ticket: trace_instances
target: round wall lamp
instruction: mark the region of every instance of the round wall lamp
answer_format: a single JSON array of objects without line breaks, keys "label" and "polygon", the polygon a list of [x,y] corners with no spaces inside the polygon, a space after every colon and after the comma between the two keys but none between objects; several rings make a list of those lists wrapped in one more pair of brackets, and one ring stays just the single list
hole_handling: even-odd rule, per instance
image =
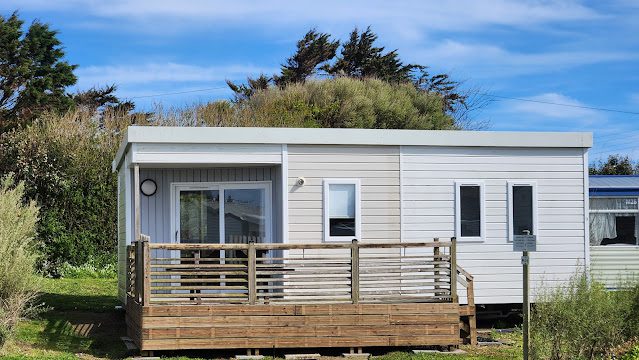
[{"label": "round wall lamp", "polygon": [[142,193],[146,196],[151,196],[155,194],[157,190],[157,185],[155,181],[151,179],[145,179],[140,185],[140,189]]}]

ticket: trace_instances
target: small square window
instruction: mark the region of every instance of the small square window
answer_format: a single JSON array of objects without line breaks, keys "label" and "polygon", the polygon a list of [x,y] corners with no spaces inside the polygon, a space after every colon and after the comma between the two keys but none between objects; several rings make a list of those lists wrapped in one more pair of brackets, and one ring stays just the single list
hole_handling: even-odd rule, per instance
[{"label": "small square window", "polygon": [[325,241],[349,241],[360,236],[360,223],[359,219],[361,218],[359,201],[360,193],[358,180],[341,179],[328,179],[324,181],[324,225]]}]

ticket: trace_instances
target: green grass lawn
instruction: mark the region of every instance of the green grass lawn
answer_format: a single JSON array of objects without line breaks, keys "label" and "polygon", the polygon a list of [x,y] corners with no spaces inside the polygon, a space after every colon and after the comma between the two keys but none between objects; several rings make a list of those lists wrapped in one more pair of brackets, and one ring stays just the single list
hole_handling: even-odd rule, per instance
[{"label": "green grass lawn", "polygon": [[43,279],[43,293],[40,300],[47,309],[38,318],[24,322],[18,327],[16,340],[7,346],[3,359],[60,359],[123,358],[126,354],[126,349],[119,337],[125,334],[123,326],[123,313],[113,310],[117,304],[117,282],[113,279]]},{"label": "green grass lawn", "polygon": [[[0,357],[6,359],[121,359],[127,356],[126,348],[120,339],[125,333],[123,313],[113,309],[119,304],[117,298],[117,284],[115,279],[43,279],[44,290],[40,299],[48,309],[37,318],[23,322],[18,328],[16,340],[8,345]],[[493,359],[502,360],[521,359],[521,336],[517,333],[493,335],[514,345],[479,347],[462,346],[466,353],[462,355],[442,354],[415,354],[408,352],[394,352],[374,357],[375,360],[448,360],[456,359],[465,360],[484,360]],[[193,359],[183,356],[166,359]],[[189,353],[179,353],[184,356]]]}]

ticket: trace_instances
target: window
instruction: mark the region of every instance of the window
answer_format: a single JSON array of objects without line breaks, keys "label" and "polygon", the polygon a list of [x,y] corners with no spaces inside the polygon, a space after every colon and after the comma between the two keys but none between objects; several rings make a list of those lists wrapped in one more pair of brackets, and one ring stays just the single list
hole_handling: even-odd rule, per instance
[{"label": "window", "polygon": [[639,232],[639,202],[637,197],[594,197],[590,199],[590,244],[594,246],[621,245],[637,245],[637,239]]},{"label": "window", "polygon": [[359,239],[361,236],[360,221],[361,217],[360,196],[360,185],[359,180],[353,179],[326,179],[324,182],[324,241],[350,241],[355,238]]},{"label": "window", "polygon": [[525,235],[527,234],[536,235],[537,231],[537,203],[536,184],[531,182],[508,182],[508,200],[509,222],[509,241],[513,241],[513,235]]},{"label": "window", "polygon": [[484,187],[482,182],[456,182],[455,200],[456,218],[456,237],[460,240],[477,240],[482,241],[484,238],[485,230],[484,197]]}]

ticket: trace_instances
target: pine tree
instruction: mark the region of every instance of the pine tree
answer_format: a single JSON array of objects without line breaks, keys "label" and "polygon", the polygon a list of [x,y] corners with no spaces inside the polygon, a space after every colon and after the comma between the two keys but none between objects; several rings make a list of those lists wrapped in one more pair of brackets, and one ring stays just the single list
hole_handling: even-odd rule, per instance
[{"label": "pine tree", "polygon": [[412,72],[421,66],[410,64],[403,64],[398,55],[397,50],[390,51],[386,53],[384,47],[375,46],[378,37],[369,27],[360,34],[357,28],[352,31],[348,41],[344,43],[340,55],[334,65],[325,67],[325,70],[330,74],[336,76],[344,76],[356,78],[367,78],[371,77],[386,81],[399,83],[404,82],[408,82],[412,80]]},{"label": "pine tree", "polygon": [[281,75],[273,77],[276,85],[283,87],[291,83],[296,83],[303,82],[309,77],[315,74],[319,68],[328,61],[335,57],[336,51],[339,46],[339,41],[331,41],[330,34],[322,33],[318,33],[316,29],[312,29],[305,34],[304,38],[298,41],[296,53],[287,59],[285,64],[281,65]]},{"label": "pine tree", "polygon": [[57,37],[57,31],[50,29],[48,25],[35,21],[29,27],[25,34],[22,29],[24,22],[18,16],[16,11],[7,18],[0,16],[0,130],[7,130],[18,125],[26,124],[44,111],[65,111],[73,105],[73,100],[65,91],[66,87],[75,84],[77,79],[73,72],[77,65],[71,65],[63,59],[65,54],[60,42]]},{"label": "pine tree", "polygon": [[226,82],[229,87],[234,93],[234,101],[238,102],[251,97],[256,91],[264,90],[268,88],[273,79],[263,74],[256,78],[247,77],[247,84],[236,84],[230,80],[226,80]]}]

